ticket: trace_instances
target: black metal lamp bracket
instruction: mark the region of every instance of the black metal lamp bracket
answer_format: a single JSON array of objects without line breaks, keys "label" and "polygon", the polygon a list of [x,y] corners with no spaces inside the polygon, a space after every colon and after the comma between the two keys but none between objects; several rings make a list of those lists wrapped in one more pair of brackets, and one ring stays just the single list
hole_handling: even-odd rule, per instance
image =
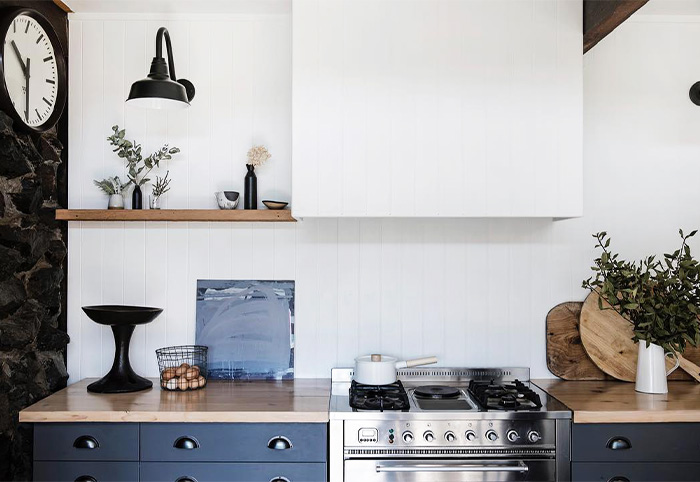
[{"label": "black metal lamp bracket", "polygon": [[[167,77],[169,72],[170,79],[181,84],[185,89],[189,102],[194,98],[195,92],[194,84],[186,79],[177,79],[176,76],[171,41],[168,30],[164,27],[160,27],[157,32],[156,39],[156,56],[153,60],[151,70],[151,74],[162,75]],[[163,56],[162,49],[163,39],[165,39],[168,61],[166,66]]]}]

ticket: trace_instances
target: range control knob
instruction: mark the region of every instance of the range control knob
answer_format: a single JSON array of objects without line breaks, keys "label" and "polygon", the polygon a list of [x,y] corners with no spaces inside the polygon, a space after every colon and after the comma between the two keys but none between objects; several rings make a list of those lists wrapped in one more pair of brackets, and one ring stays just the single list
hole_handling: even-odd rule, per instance
[{"label": "range control knob", "polygon": [[467,441],[471,441],[475,440],[477,436],[475,432],[473,430],[469,430],[465,432],[465,436],[467,440]]},{"label": "range control knob", "polygon": [[520,436],[517,431],[516,431],[512,429],[507,432],[507,438],[509,442],[513,443],[517,442],[520,438]]},{"label": "range control knob", "polygon": [[535,443],[541,440],[541,436],[538,431],[533,430],[529,432],[527,436],[530,443]]},{"label": "range control knob", "polygon": [[433,442],[435,439],[435,437],[432,431],[426,431],[423,436],[426,442]]},{"label": "range control knob", "polygon": [[444,436],[446,441],[449,442],[454,442],[456,438],[455,434],[451,431],[447,431]]},{"label": "range control knob", "polygon": [[485,435],[488,440],[494,442],[499,438],[497,434],[494,430],[488,430]]},{"label": "range control knob", "polygon": [[414,437],[411,431],[406,431],[402,433],[402,438],[405,443],[410,443],[413,441]]}]

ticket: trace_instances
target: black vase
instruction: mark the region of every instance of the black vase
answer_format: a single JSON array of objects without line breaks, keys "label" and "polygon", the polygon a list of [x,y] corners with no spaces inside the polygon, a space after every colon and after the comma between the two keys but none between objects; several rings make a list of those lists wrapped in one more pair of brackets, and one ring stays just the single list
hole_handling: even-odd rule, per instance
[{"label": "black vase", "polygon": [[132,209],[139,209],[137,210],[143,209],[143,199],[142,192],[139,186],[135,185],[132,195]]},{"label": "black vase", "polygon": [[247,173],[245,177],[244,190],[244,209],[249,209],[253,210],[257,209],[257,178],[254,169],[254,165],[246,164],[247,169]]}]

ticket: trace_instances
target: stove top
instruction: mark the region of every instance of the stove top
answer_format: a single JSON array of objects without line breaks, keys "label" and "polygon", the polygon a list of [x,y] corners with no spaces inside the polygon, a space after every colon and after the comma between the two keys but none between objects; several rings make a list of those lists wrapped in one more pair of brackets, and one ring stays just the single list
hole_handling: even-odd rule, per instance
[{"label": "stove top", "polygon": [[381,386],[361,385],[352,380],[353,369],[333,369],[332,378],[331,417],[338,419],[363,418],[402,418],[410,415],[414,419],[427,418],[448,420],[459,416],[457,412],[468,412],[470,417],[493,418],[570,418],[571,414],[563,405],[529,382],[529,368],[498,369],[425,368],[399,369],[399,380],[393,384]]},{"label": "stove top", "polygon": [[470,380],[468,391],[477,401],[481,406],[488,410],[532,410],[541,408],[542,404],[539,395],[533,390],[522,382],[516,379],[513,383],[495,383],[492,381],[486,381]]},{"label": "stove top", "polygon": [[402,383],[398,381],[392,384],[377,386],[379,385],[366,385],[358,383],[353,380],[349,391],[349,403],[352,408],[356,410],[395,410],[408,411],[410,406],[408,396],[404,388]]}]

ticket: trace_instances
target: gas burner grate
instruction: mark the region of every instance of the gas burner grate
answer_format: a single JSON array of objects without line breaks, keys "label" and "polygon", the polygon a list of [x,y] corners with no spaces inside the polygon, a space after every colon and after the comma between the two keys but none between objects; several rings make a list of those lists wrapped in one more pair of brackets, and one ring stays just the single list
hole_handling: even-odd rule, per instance
[{"label": "gas burner grate", "polygon": [[505,383],[499,384],[492,381],[482,381],[472,380],[469,384],[468,391],[482,407],[491,410],[504,410],[508,411],[531,410],[541,409],[542,405],[539,395],[533,391],[527,386],[518,380],[511,383]]},{"label": "gas burner grate", "polygon": [[408,411],[410,406],[408,395],[400,381],[386,385],[364,385],[353,381],[349,390],[350,405],[354,410],[403,411]]}]

